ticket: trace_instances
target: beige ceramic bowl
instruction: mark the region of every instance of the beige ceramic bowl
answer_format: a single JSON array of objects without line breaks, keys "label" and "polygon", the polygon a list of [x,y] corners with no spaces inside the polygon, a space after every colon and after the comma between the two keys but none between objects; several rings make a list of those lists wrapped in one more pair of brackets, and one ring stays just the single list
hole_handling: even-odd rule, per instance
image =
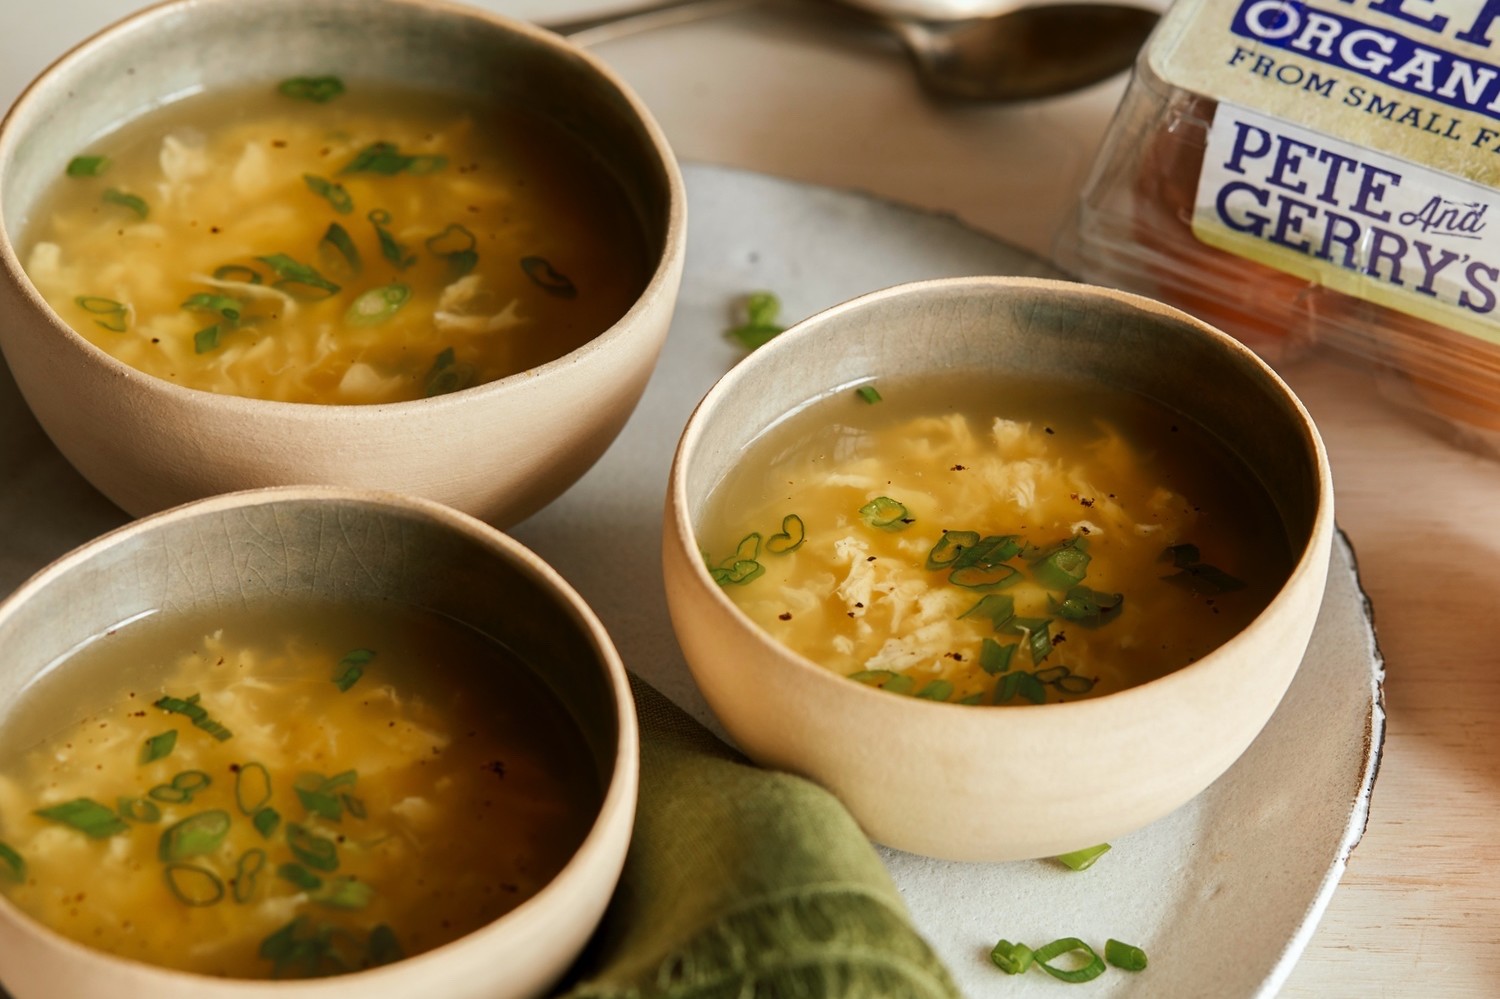
[{"label": "beige ceramic bowl", "polygon": [[[875,293],[814,316],[753,353],[711,389],[686,426],[670,476],[664,542],[665,579],[672,621],[697,684],[733,739],[759,763],[804,774],[836,792],[874,840],[921,854],[963,860],[1003,860],[1047,856],[1109,840],[1161,817],[1202,790],[1234,762],[1270,718],[1298,667],[1321,602],[1333,528],[1332,492],[1325,451],[1305,410],[1275,374],[1239,343],[1180,312],[1139,297],[1076,284],[1024,279],[966,278],[913,284]],[[789,411],[837,386],[904,374],[954,368],[1081,375],[1151,396],[1206,426],[1234,448],[1266,484],[1284,521],[1296,560],[1289,580],[1267,609],[1234,639],[1203,659],[1165,678],[1097,699],[1039,706],[975,708],[897,696],[845,679],[786,649],[753,624],[711,581],[693,531],[710,493],[754,437]]]},{"label": "beige ceramic bowl", "polygon": [[555,879],[535,896],[490,925],[435,950],[356,975],[301,982],[232,981],[161,969],[93,951],[36,924],[0,896],[0,983],[17,999],[102,995],[162,999],[309,999],[357,994],[368,999],[405,999],[426,994],[451,999],[517,999],[542,994],[578,954],[600,918],[620,874],[632,827],[638,782],[638,731],[625,670],[600,622],[562,578],[530,551],[486,525],[430,501],[321,487],[256,490],[200,501],[127,526],[70,553],[35,576],[0,606],[0,745],[15,753],[18,733],[35,723],[14,713],[17,696],[75,646],[152,610],[233,612],[243,601],[321,599],[394,601],[444,614],[502,641],[536,670],[574,716],[588,741],[606,797],[582,846]]},{"label": "beige ceramic bowl", "polygon": [[[625,422],[643,391],[670,322],[683,266],[685,213],[681,176],[664,138],[644,106],[602,62],[549,33],[472,8],[424,0],[180,0],[136,14],[81,45],[45,72],[19,99],[0,128],[0,346],[27,401],[58,448],[96,487],[134,516],[235,489],[311,482],[408,492],[433,498],[502,526],[516,522],[558,496],[600,456]],[[656,259],[649,284],[631,309],[611,329],[564,357],[511,377],[438,398],[388,405],[338,406],[267,402],[190,390],[143,374],[110,357],[70,330],[42,299],[22,271],[15,247],[39,199],[90,140],[169,96],[305,74],[313,70],[487,95],[520,96],[528,108],[562,124],[612,167],[634,202]]]}]

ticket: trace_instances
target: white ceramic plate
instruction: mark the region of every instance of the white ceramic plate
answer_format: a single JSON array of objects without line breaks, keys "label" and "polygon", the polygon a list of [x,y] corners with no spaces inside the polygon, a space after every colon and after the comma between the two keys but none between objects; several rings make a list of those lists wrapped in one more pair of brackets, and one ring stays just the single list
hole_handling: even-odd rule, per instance
[{"label": "white ceramic plate", "polygon": [[[1263,736],[1231,771],[1192,804],[1122,840],[1094,868],[1076,875],[1048,862],[984,865],[937,862],[888,850],[883,853],[919,925],[971,997],[1053,995],[1064,986],[1037,972],[1009,979],[988,963],[988,950],[1000,936],[1037,945],[1061,936],[1079,936],[1101,949],[1110,936],[1146,947],[1152,966],[1138,977],[1114,969],[1088,987],[1088,996],[1238,997],[1274,994],[1310,935],[1364,826],[1384,725],[1379,686],[1383,670],[1347,543],[1338,544],[1320,623],[1299,676]],[[948,219],[852,194],[714,167],[689,166],[689,257],[677,319],[642,405],[606,457],[563,498],[512,532],[563,573],[599,613],[629,667],[712,725],[672,636],[660,583],[660,529],[668,464],[682,427],[698,399],[742,354],[723,335],[734,299],[762,287],[780,294],[788,322],[878,287],[921,278],[982,273],[1056,276],[1050,265]],[[78,477],[43,436],[0,366],[0,593],[5,593],[53,558],[124,521],[124,516]]]}]

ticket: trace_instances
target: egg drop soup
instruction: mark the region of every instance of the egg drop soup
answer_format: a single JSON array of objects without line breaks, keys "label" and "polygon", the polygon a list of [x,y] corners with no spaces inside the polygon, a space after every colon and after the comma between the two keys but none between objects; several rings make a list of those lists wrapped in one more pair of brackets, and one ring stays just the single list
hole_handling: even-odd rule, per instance
[{"label": "egg drop soup", "polygon": [[563,356],[612,326],[636,300],[650,278],[645,237],[621,185],[584,147],[561,129],[516,107],[324,77],[191,97],[161,107],[94,141],[71,160],[26,227],[21,257],[30,280],[61,318],[91,342],[131,367],[190,388],[268,400],[338,404],[383,403],[422,399],[511,375]]},{"label": "egg drop soup", "polygon": [[80,943],[135,960],[208,975],[247,978],[324,976],[376,966],[440,946],[482,927],[535,895],[560,871],[586,837],[603,798],[602,780],[573,717],[537,676],[491,639],[438,616],[395,606],[264,607],[220,620],[189,615],[129,624],[92,642],[37,682],[7,723],[0,759],[0,891],[29,916]]},{"label": "egg drop soup", "polygon": [[1241,630],[1266,606],[1288,577],[1293,562],[1284,527],[1263,487],[1233,455],[1200,427],[1145,398],[1081,383],[950,373],[844,389],[811,403],[760,436],[710,497],[698,535],[709,572],[744,613],[784,645],[843,676],[899,694],[972,705],[1053,703],[1106,694],[1160,677],[1201,658]]}]

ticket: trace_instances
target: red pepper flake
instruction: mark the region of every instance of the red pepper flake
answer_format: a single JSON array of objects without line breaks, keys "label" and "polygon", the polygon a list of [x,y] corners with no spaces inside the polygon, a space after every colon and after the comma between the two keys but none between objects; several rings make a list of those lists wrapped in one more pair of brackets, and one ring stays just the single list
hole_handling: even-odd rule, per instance
[{"label": "red pepper flake", "polygon": [[484,765],[482,769],[494,773],[496,776],[504,778],[506,771],[506,767],[503,761],[495,760]]},{"label": "red pepper flake", "polygon": [[1051,644],[1055,646],[1056,645],[1062,644],[1067,640],[1065,632],[1059,632],[1051,638]]},{"label": "red pepper flake", "polygon": [[782,612],[778,617],[779,620],[786,621],[790,621],[792,618],[792,614],[789,612]]},{"label": "red pepper flake", "polygon": [[966,470],[966,466],[960,464],[956,464],[949,469],[956,472]]},{"label": "red pepper flake", "polygon": [[1051,435],[1055,433],[1054,429],[1050,427],[1045,427],[1044,429],[1046,434]]},{"label": "red pepper flake", "polygon": [[877,560],[877,556],[868,556],[866,560],[868,562],[872,562]]}]

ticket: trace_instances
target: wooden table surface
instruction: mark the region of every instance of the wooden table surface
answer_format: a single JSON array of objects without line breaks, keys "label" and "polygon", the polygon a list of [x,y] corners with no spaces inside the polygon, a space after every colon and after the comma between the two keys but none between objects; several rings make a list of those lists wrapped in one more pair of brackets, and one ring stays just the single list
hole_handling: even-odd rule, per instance
[{"label": "wooden table surface", "polygon": [[[1353,541],[1387,663],[1388,734],[1368,828],[1328,909],[1282,995],[1296,997],[1497,996],[1500,987],[1500,751],[1500,463],[1458,448],[1387,401],[1369,374],[1313,357],[1281,370],[1316,418],[1332,456],[1340,523]],[[829,15],[789,10],[783,0],[765,6],[599,43],[596,50],[631,82],[655,112],[682,158],[744,167],[823,184],[858,189],[943,211],[1045,256],[1063,225],[1124,84],[1119,79],[1076,95],[1018,107],[943,108],[922,99],[896,43]],[[139,5],[133,0],[66,0],[40,7],[3,0],[0,9],[0,103],[6,103],[47,61],[87,33]],[[488,0],[484,5],[525,15],[560,17],[610,0]]]}]

